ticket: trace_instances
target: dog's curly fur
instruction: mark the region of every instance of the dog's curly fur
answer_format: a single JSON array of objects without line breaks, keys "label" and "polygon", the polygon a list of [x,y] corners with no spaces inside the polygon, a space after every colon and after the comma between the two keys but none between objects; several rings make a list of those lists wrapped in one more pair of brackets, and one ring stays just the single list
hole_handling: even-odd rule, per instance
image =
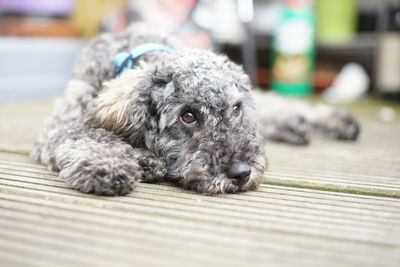
[{"label": "dog's curly fur", "polygon": [[[209,51],[180,48],[169,36],[149,30],[146,26],[135,24],[119,35],[104,34],[90,42],[77,60],[72,77],[54,113],[39,134],[32,153],[33,158],[55,170],[70,186],[83,192],[104,195],[119,195],[128,193],[140,182],[174,181],[185,188],[209,194],[228,193],[255,189],[261,182],[266,165],[262,142],[257,133],[255,106],[248,77],[239,66],[228,60],[226,56],[217,55]],[[307,142],[308,134],[314,128],[323,129],[334,138],[354,139],[358,131],[358,126],[348,113],[329,108],[319,111],[303,104],[290,105],[292,112],[276,113],[272,104],[261,118],[261,132],[264,137],[298,144]],[[175,53],[153,52],[140,57],[134,68],[123,73],[120,77],[114,79],[115,71],[112,61],[117,52],[126,51],[144,42],[160,42],[176,49]],[[193,123],[185,123],[182,119],[182,113],[189,111],[198,119]],[[262,97],[276,101],[287,102],[271,95]]]}]

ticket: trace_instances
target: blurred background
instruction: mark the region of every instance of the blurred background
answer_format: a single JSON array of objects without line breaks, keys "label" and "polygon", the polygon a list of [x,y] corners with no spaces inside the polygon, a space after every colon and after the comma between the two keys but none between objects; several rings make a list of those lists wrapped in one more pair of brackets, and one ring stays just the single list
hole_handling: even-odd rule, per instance
[{"label": "blurred background", "polygon": [[200,0],[12,0],[0,0],[0,103],[50,97],[60,95],[69,77],[74,60],[85,42],[101,32],[121,32],[130,22],[142,21],[177,35],[188,47],[209,48],[226,54],[237,63],[242,64],[256,86],[266,90],[275,90],[285,95],[304,96],[319,94],[329,102],[343,103],[353,101],[366,95],[400,101],[400,0]]}]

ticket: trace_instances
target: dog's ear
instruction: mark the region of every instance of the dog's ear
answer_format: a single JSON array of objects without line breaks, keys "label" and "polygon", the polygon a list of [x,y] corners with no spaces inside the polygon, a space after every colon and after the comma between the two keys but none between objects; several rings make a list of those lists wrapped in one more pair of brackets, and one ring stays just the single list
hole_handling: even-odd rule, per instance
[{"label": "dog's ear", "polygon": [[174,74],[173,70],[165,67],[163,68],[155,68],[151,75],[151,79],[152,85],[150,95],[151,96],[150,101],[153,108],[156,106],[160,106],[160,104],[164,103],[166,99],[172,92],[176,91],[174,84],[170,83],[173,79],[173,74]]},{"label": "dog's ear", "polygon": [[128,70],[119,77],[108,81],[103,84],[103,88],[97,97],[94,101],[94,108],[92,116],[98,125],[108,130],[112,131],[125,137],[132,137],[140,133],[143,126],[146,120],[147,111],[146,102],[146,91],[152,81],[151,78],[143,68],[136,69]]},{"label": "dog's ear", "polygon": [[151,79],[153,84],[158,87],[162,87],[169,83],[172,79],[173,74],[172,70],[170,70],[166,68],[161,69],[159,68],[154,68],[156,69],[152,72]]},{"label": "dog's ear", "polygon": [[172,70],[161,69],[149,64],[143,64],[138,68],[125,71],[120,77],[108,81],[103,84],[103,88],[94,101],[94,107],[90,115],[91,119],[93,119],[98,126],[114,132],[119,135],[128,138],[132,142],[140,141],[144,133],[144,125],[147,123],[149,129],[153,126],[158,124],[153,120],[156,120],[157,110],[168,94],[172,89],[166,86],[172,79]]}]

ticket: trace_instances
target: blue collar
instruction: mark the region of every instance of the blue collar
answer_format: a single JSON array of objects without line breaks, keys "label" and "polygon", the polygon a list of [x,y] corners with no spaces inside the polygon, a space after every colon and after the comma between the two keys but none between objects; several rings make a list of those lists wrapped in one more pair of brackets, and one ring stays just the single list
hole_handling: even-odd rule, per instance
[{"label": "blue collar", "polygon": [[114,62],[115,70],[115,75],[116,77],[120,76],[123,72],[133,67],[133,63],[136,59],[145,54],[148,53],[156,51],[160,51],[164,52],[169,53],[173,52],[174,50],[167,46],[162,44],[156,43],[144,43],[133,48],[128,52],[121,52],[116,55],[113,61]]}]

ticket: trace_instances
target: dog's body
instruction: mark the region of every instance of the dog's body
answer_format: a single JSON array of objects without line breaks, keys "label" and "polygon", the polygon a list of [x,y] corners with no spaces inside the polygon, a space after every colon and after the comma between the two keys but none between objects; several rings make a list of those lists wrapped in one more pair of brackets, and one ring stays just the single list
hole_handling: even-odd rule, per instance
[{"label": "dog's body", "polygon": [[[133,25],[120,35],[105,34],[90,42],[78,59],[72,77],[62,99],[58,103],[55,112],[39,135],[32,152],[34,159],[59,172],[61,177],[72,187],[83,192],[107,195],[125,194],[135,187],[138,182],[173,181],[188,189],[211,194],[244,191],[256,188],[261,182],[266,164],[262,142],[257,133],[256,117],[249,79],[241,68],[226,58],[204,50],[182,49],[165,35],[153,33],[143,25]],[[321,129],[336,138],[353,139],[359,130],[349,114],[329,108],[312,108],[304,104],[291,105],[291,109],[283,108],[284,112],[276,111],[281,108],[267,102],[259,116],[262,123],[261,134],[267,138],[299,144],[307,142],[310,129]],[[135,63],[134,68],[115,78],[114,58],[117,53],[147,42],[157,42],[175,49],[174,53],[154,52],[143,55]],[[286,102],[278,97],[272,95],[260,97],[265,101]]]}]

